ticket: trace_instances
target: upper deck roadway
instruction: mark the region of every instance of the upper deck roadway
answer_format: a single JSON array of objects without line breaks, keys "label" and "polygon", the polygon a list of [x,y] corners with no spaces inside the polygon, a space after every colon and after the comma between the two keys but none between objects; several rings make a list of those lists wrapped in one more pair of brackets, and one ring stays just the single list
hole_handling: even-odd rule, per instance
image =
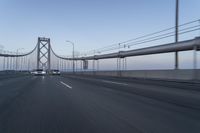
[{"label": "upper deck roadway", "polygon": [[200,84],[196,83],[190,83],[148,80],[126,79],[99,77],[90,77],[74,75],[54,76],[20,76],[1,78],[0,81],[0,133],[200,133]]}]

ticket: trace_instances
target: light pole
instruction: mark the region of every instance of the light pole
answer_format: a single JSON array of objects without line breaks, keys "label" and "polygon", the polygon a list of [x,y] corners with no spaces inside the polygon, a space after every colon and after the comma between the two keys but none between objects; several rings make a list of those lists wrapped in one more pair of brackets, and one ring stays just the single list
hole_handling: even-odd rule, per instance
[{"label": "light pole", "polygon": [[2,53],[4,48],[3,45],[0,45],[0,53]]},{"label": "light pole", "polygon": [[[176,13],[175,18],[175,43],[179,42],[178,41],[178,32],[179,18],[179,0],[176,0],[176,9],[175,9],[176,11],[175,15]],[[178,58],[178,51],[176,51],[175,54],[175,69],[178,69],[179,67],[178,61],[179,63]]]},{"label": "light pole", "polygon": [[18,56],[19,50],[23,50],[25,48],[19,48],[18,50],[17,48],[16,56],[17,54],[16,59],[16,72],[18,69]]},{"label": "light pole", "polygon": [[[4,50],[2,49],[4,49],[3,45],[0,45],[0,54],[4,54]],[[3,68],[2,68],[4,71],[5,67],[5,57],[3,57]]]},{"label": "light pole", "polygon": [[67,40],[66,42],[70,43],[73,47],[72,55],[73,61],[73,75],[75,73],[74,69],[75,70],[74,57],[74,43],[70,41]]}]

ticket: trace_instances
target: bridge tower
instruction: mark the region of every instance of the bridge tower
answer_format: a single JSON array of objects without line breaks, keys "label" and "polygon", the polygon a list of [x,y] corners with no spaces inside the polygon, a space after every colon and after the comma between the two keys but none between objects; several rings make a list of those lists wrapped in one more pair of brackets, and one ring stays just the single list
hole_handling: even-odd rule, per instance
[{"label": "bridge tower", "polygon": [[37,69],[41,69],[49,71],[51,69],[50,62],[51,61],[50,58],[50,51],[51,47],[50,42],[50,38],[38,37],[37,50],[38,50],[37,53]]}]

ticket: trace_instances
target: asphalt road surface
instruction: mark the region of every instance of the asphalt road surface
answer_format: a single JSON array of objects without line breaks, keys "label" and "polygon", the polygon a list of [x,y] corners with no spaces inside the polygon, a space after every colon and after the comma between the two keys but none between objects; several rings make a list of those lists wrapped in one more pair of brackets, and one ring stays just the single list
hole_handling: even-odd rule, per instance
[{"label": "asphalt road surface", "polygon": [[200,133],[200,84],[196,83],[170,82],[162,81],[131,79],[125,79],[98,77],[74,76],[25,76],[8,78],[0,80],[0,133]]}]

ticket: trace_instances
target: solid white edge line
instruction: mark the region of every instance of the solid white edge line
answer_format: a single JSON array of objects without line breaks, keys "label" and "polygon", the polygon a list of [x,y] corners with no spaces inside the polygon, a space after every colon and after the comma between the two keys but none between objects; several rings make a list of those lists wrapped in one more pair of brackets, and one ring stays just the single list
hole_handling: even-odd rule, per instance
[{"label": "solid white edge line", "polygon": [[65,83],[61,81],[59,82],[70,89],[72,89],[72,87]]},{"label": "solid white edge line", "polygon": [[128,86],[127,85],[129,84],[117,82],[105,80],[102,80],[102,82],[115,84],[122,85]]}]

